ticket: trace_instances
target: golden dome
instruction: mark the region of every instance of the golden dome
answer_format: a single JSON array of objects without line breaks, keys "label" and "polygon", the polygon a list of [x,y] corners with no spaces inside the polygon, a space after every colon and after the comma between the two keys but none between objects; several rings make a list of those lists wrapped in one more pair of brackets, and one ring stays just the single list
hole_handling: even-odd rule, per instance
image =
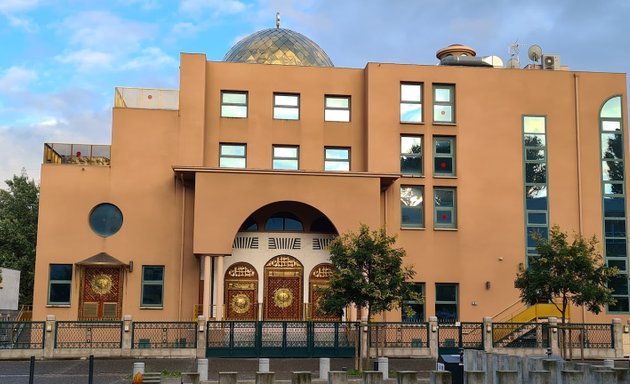
[{"label": "golden dome", "polygon": [[246,37],[234,45],[226,55],[223,60],[229,62],[290,65],[305,66],[317,66],[330,67],[334,66],[332,62],[324,50],[311,40],[305,36],[299,33],[288,29],[278,28],[271,28],[256,32]]}]

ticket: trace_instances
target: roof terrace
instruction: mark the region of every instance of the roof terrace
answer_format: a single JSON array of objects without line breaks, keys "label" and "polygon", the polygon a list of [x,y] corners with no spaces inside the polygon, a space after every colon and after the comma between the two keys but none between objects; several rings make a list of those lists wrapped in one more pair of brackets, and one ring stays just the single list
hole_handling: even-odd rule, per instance
[{"label": "roof terrace", "polygon": [[77,144],[55,143],[44,143],[44,157],[43,162],[46,164],[69,164],[95,166],[109,166],[111,159],[111,145],[105,145]]},{"label": "roof terrace", "polygon": [[115,93],[114,108],[128,108],[149,109],[178,110],[179,106],[179,91],[175,89],[137,88],[115,87]]}]

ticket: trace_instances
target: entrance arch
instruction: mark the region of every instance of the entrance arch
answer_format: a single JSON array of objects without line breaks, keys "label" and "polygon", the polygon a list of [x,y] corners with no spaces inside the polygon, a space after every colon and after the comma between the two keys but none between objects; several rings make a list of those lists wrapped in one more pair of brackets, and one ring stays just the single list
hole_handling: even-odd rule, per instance
[{"label": "entrance arch", "polygon": [[303,316],[303,265],[295,258],[289,255],[280,255],[274,257],[267,262],[264,268],[264,320],[301,320]]},{"label": "entrance arch", "polygon": [[258,279],[258,275],[255,269],[250,263],[240,262],[231,266],[225,273],[225,290],[226,320],[257,320],[258,310],[257,296]]},{"label": "entrance arch", "polygon": [[309,277],[309,288],[310,320],[317,320],[332,321],[339,320],[339,316],[327,314],[320,310],[320,306],[319,301],[321,296],[318,289],[320,289],[329,287],[329,281],[333,271],[333,265],[329,263],[322,263],[315,266],[311,271]]}]

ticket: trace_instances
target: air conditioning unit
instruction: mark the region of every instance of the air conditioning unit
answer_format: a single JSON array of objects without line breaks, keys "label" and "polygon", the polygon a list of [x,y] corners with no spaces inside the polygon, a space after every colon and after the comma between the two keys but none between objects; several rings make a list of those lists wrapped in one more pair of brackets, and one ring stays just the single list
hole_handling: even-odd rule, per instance
[{"label": "air conditioning unit", "polygon": [[559,70],[560,68],[560,56],[558,55],[547,55],[543,54],[542,59],[542,65],[543,69],[548,70]]}]

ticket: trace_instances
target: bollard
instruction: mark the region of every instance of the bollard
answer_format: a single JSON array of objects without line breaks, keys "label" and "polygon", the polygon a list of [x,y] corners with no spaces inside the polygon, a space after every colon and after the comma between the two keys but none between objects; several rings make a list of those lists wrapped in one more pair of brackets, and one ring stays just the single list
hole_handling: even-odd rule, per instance
[{"label": "bollard", "polygon": [[383,375],[381,371],[364,371],[363,374],[363,384],[383,384]]},{"label": "bollard", "polygon": [[386,357],[380,357],[377,359],[378,363],[378,371],[382,373],[383,376],[383,380],[388,380],[389,378],[388,374],[389,370],[388,363],[388,358]]},{"label": "bollard", "polygon": [[34,372],[35,362],[35,358],[36,357],[32,356],[30,357],[30,361],[29,380],[29,384],[33,384],[34,382]]},{"label": "bollard", "polygon": [[292,373],[292,379],[291,383],[294,384],[311,384],[311,372],[309,371],[296,371]]},{"label": "bollard", "polygon": [[329,371],[328,376],[328,384],[348,384],[348,379],[347,372],[345,371]]},{"label": "bollard", "polygon": [[485,384],[485,376],[486,376],[484,371],[465,371],[464,374],[464,382],[468,384]]},{"label": "bollard", "polygon": [[237,384],[237,372],[219,372],[219,379],[218,384]]},{"label": "bollard", "polygon": [[518,371],[506,370],[500,370],[496,372],[497,376],[497,384],[517,384],[519,383],[518,378]]},{"label": "bollard", "polygon": [[93,374],[94,366],[93,368],[94,360],[94,356],[90,354],[89,358],[88,377],[88,384],[93,384]]},{"label": "bollard", "polygon": [[430,374],[430,384],[451,384],[452,382],[452,376],[450,371],[431,371]]},{"label": "bollard", "polygon": [[140,373],[143,375],[145,371],[145,363],[143,362],[134,362],[133,367],[132,377],[136,377],[134,376],[138,373]]},{"label": "bollard", "polygon": [[608,368],[614,368],[614,360],[610,359],[605,359],[603,362],[603,367]]},{"label": "bollard", "polygon": [[417,384],[418,379],[417,376],[417,372],[415,371],[398,371],[397,374],[397,384]]},{"label": "bollard", "polygon": [[208,359],[198,359],[197,362],[197,372],[199,373],[199,377],[200,381],[207,381],[208,379]]},{"label": "bollard", "polygon": [[261,372],[266,373],[270,371],[270,363],[268,358],[259,358],[259,367],[258,372]]},{"label": "bollard", "polygon": [[328,377],[328,373],[330,370],[330,358],[320,358],[319,361],[319,379],[324,379]]},{"label": "bollard", "polygon": [[274,384],[274,372],[257,372],[256,374],[256,378],[255,383],[258,384]]}]

